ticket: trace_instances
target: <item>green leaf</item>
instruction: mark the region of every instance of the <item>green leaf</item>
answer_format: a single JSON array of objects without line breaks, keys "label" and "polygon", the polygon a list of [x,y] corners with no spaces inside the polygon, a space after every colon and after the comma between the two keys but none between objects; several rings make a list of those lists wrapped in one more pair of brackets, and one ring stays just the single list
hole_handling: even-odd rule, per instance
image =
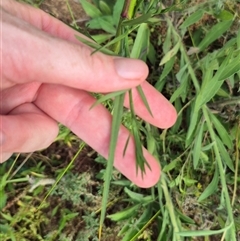
[{"label": "green leaf", "polygon": [[163,171],[164,172],[168,172],[175,168],[177,165],[179,161],[179,159],[175,159],[168,164],[169,165],[164,166]]},{"label": "green leaf", "polygon": [[183,177],[183,180],[186,186],[192,186],[194,184],[198,182],[198,181],[187,177]]},{"label": "green leaf", "polygon": [[[132,31],[136,29],[136,27],[133,27],[133,28],[128,31],[127,31],[124,33],[116,37],[107,43],[103,46],[98,45],[98,47],[95,47],[96,50],[92,52],[94,53],[99,51],[104,53],[108,54],[108,51],[110,55],[116,55],[115,52],[112,51],[106,48],[110,46],[118,43],[129,35]],[[85,40],[81,41],[84,42],[84,41]]]},{"label": "green leaf", "polygon": [[138,170],[140,169],[142,177],[143,179],[143,175],[146,171],[145,168],[145,164],[151,171],[151,168],[149,164],[145,158],[143,154],[143,151],[142,144],[140,136],[138,123],[135,117],[134,105],[133,102],[132,92],[131,90],[127,93],[129,93],[129,98],[131,117],[132,117],[131,120],[132,127],[131,132],[133,135],[135,143],[135,153],[137,165],[136,166],[136,174],[138,174]]},{"label": "green leaf", "polygon": [[221,11],[217,16],[220,20],[224,21],[233,20],[234,19],[234,15],[230,12],[224,9],[224,10]]},{"label": "green leaf", "polygon": [[226,76],[224,73],[225,71],[228,72],[228,70],[226,69],[230,68],[229,63],[233,62],[231,60],[230,62],[232,55],[233,57],[233,52],[232,52],[226,57],[213,77],[211,80],[207,74],[204,79],[203,84],[198,95],[196,99],[196,111],[197,111],[205,104],[212,99],[221,87],[225,79],[224,80],[221,76],[225,75]]},{"label": "green leaf", "polygon": [[216,166],[215,171],[213,178],[211,182],[203,192],[198,199],[198,202],[201,202],[202,201],[214,193],[216,193],[217,189],[218,189],[219,177],[219,172],[217,167]]},{"label": "green leaf", "polygon": [[126,187],[125,186],[124,191],[133,201],[138,202],[142,202],[140,201],[144,198],[143,194],[140,194],[132,191]]},{"label": "green leaf", "polygon": [[196,103],[194,103],[193,106],[193,110],[191,112],[190,124],[187,132],[186,142],[186,146],[190,145],[192,141],[193,137],[193,134],[195,130],[198,120],[200,119],[202,115],[202,111],[201,111],[197,108],[196,107]]},{"label": "green leaf", "polygon": [[7,196],[4,190],[0,190],[0,210],[1,210],[5,207],[7,200]]},{"label": "green leaf", "polygon": [[116,222],[121,221],[135,217],[139,209],[140,205],[138,204],[129,208],[125,209],[124,210],[111,215],[106,216],[111,219],[111,220]]},{"label": "green leaf", "polygon": [[98,49],[92,52],[94,53],[91,54],[93,54],[98,51],[102,51],[100,52],[110,55],[115,55],[115,53],[110,50],[106,48],[103,47],[105,46],[102,46],[97,43],[84,38],[76,35],[75,37],[80,41],[85,44],[94,49]]},{"label": "green leaf", "polygon": [[224,65],[224,70],[223,70],[220,75],[219,73],[218,80],[220,81],[225,80],[230,77],[234,74],[240,71],[240,53],[238,50],[237,56],[238,57],[231,59],[227,65],[225,67]]},{"label": "green leaf", "polygon": [[137,33],[136,39],[135,39],[134,43],[130,56],[132,58],[139,58],[142,52],[145,51],[146,51],[146,55],[147,53],[149,44],[149,40],[150,32],[147,24],[143,23],[139,26]]},{"label": "green leaf", "polygon": [[222,141],[228,148],[232,150],[233,146],[233,144],[230,136],[225,128],[221,123],[216,116],[211,113],[211,111],[209,111],[209,115],[211,120],[213,124],[213,127],[217,130],[218,134],[220,137]]},{"label": "green leaf", "polygon": [[112,34],[116,34],[116,30],[114,26],[113,25],[113,20],[112,16],[99,16],[101,17],[97,17],[89,21],[88,22],[87,24],[88,28],[95,29],[101,29],[107,32]]},{"label": "green leaf", "polygon": [[[6,213],[0,212],[2,213],[0,213],[2,217],[6,220],[10,222],[11,222],[15,219],[10,215],[12,214]],[[1,233],[1,232],[0,231],[0,233]]]},{"label": "green leaf", "polygon": [[203,132],[204,123],[203,121],[197,131],[197,135],[195,139],[194,146],[192,153],[193,157],[193,163],[194,169],[196,169],[198,165],[200,159],[201,151],[202,140]]},{"label": "green leaf", "polygon": [[101,234],[104,221],[106,213],[108,198],[110,185],[111,177],[112,177],[113,165],[115,157],[115,152],[117,144],[118,136],[122,118],[123,112],[123,106],[125,94],[121,94],[123,95],[116,96],[113,102],[114,106],[113,112],[113,116],[111,129],[110,142],[109,150],[108,159],[106,170],[104,177],[104,186],[103,190],[102,207],[100,218],[99,237],[101,237]]},{"label": "green leaf", "polygon": [[98,17],[102,15],[101,11],[95,6],[92,4],[88,2],[90,1],[84,0],[79,0],[79,1],[81,4],[84,10],[89,17],[94,18]]},{"label": "green leaf", "polygon": [[175,57],[173,56],[164,66],[164,68],[161,75],[159,79],[159,83],[160,82],[170,73],[173,68],[173,66],[175,62]]},{"label": "green leaf", "polygon": [[115,35],[112,34],[99,34],[95,35],[92,35],[92,38],[99,44],[103,43],[110,39]]},{"label": "green leaf", "polygon": [[139,24],[145,23],[151,18],[152,14],[152,13],[149,12],[149,13],[141,15],[140,17],[130,20],[125,20],[122,22],[122,26],[131,26]]},{"label": "green leaf", "polygon": [[159,65],[161,66],[162,65],[168,62],[172,57],[176,55],[180,47],[180,40],[178,40],[177,44],[168,52],[165,54],[161,61]]},{"label": "green leaf", "polygon": [[105,1],[100,0],[99,3],[99,7],[103,14],[106,15],[111,15],[112,13],[111,9],[110,8]]},{"label": "green leaf", "polygon": [[186,28],[192,25],[201,19],[204,13],[204,10],[202,9],[198,9],[197,11],[193,13],[188,17],[187,18],[180,26],[181,29]]},{"label": "green leaf", "polygon": [[181,83],[180,87],[177,88],[173,94],[170,99],[171,104],[172,103],[179,97],[181,97],[183,100],[183,102],[185,98],[184,97],[186,96],[189,83],[188,78],[189,75],[187,71],[186,71],[188,67],[188,64],[187,64],[183,66],[177,74],[176,76],[178,81]]},{"label": "green leaf", "polygon": [[152,215],[152,209],[150,204],[144,211],[140,218],[135,220],[135,226],[130,227],[129,229],[124,235],[123,239],[120,241],[134,241],[133,237],[137,234],[140,229],[148,222]]},{"label": "green leaf", "polygon": [[139,94],[141,98],[141,99],[143,102],[148,111],[153,118],[153,115],[149,105],[146,97],[141,86],[140,85],[136,87]]},{"label": "green leaf", "polygon": [[121,14],[124,4],[125,0],[119,0],[115,2],[113,9],[113,17],[114,25],[117,26],[120,20]]},{"label": "green leaf", "polygon": [[234,21],[222,21],[224,22],[220,22],[213,26],[203,39],[198,46],[200,52],[206,48],[213,42],[223,35],[231,26],[233,22]]},{"label": "green leaf", "polygon": [[108,94],[104,95],[97,100],[90,108],[91,109],[98,105],[99,104],[100,104],[110,99],[116,98],[115,97],[125,93],[127,91],[125,90],[122,91],[112,92]]},{"label": "green leaf", "polygon": [[195,224],[195,221],[189,217],[184,215],[184,214],[177,209],[175,209],[176,212],[179,217],[183,222],[184,220],[184,223]]},{"label": "green leaf", "polygon": [[225,147],[220,139],[216,136],[216,140],[220,154],[221,154],[221,158],[223,162],[224,163],[234,172],[235,172],[233,162],[229,155],[229,154]]},{"label": "green leaf", "polygon": [[230,229],[233,225],[233,223],[230,223],[229,225],[222,229],[218,230],[205,230],[189,231],[183,231],[176,233],[179,235],[185,237],[192,237],[207,236],[223,233]]}]

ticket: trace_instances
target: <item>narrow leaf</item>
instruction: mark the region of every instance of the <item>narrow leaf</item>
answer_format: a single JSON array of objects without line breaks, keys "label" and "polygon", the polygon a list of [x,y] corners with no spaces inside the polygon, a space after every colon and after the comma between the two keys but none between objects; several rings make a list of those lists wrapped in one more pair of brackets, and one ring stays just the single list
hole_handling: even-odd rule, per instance
[{"label": "narrow leaf", "polygon": [[225,80],[230,77],[234,74],[240,71],[240,52],[238,51],[237,57],[231,60],[230,61],[224,68],[224,71],[219,75],[218,79],[219,81],[224,80]]},{"label": "narrow leaf", "polygon": [[[192,136],[195,130],[197,123],[199,119],[202,115],[201,111],[196,107],[196,102],[193,107],[193,109],[191,113],[190,123],[187,133],[186,142],[186,146],[190,145],[192,141],[193,137],[194,136]],[[201,112],[201,116],[200,114]]]},{"label": "narrow leaf", "polygon": [[115,97],[125,93],[127,91],[125,90],[122,91],[112,92],[108,94],[104,95],[97,100],[90,108],[91,109],[99,104],[100,104],[110,99],[116,98]]},{"label": "narrow leaf", "polygon": [[110,8],[106,2],[101,0],[99,2],[99,7],[104,15],[111,15],[112,13],[111,9]]},{"label": "narrow leaf", "polygon": [[161,82],[170,72],[173,68],[174,62],[175,62],[175,58],[173,56],[164,66],[164,68],[161,75],[159,79],[159,82]]},{"label": "narrow leaf", "polygon": [[122,26],[131,26],[139,24],[145,23],[151,18],[152,14],[152,13],[149,12],[149,13],[141,15],[140,17],[130,20],[127,20],[123,21]]},{"label": "narrow leaf", "polygon": [[202,201],[214,193],[216,193],[218,187],[219,179],[219,173],[218,168],[215,168],[215,172],[213,178],[211,182],[200,196],[198,200],[200,202]]},{"label": "narrow leaf", "polygon": [[168,62],[172,57],[176,55],[180,47],[180,39],[175,46],[168,52],[167,52],[163,58],[162,59],[159,65],[161,66],[162,65]]},{"label": "narrow leaf", "polygon": [[140,85],[136,87],[141,98],[145,106],[152,117],[154,117],[151,110],[146,97],[141,86]]},{"label": "narrow leaf", "polygon": [[107,32],[112,34],[116,34],[116,30],[114,26],[113,25],[113,20],[112,16],[102,16],[95,18],[89,21],[88,22],[87,24],[88,28],[93,29],[101,29]]},{"label": "narrow leaf", "polygon": [[233,144],[230,136],[225,128],[221,123],[216,116],[211,113],[211,111],[209,111],[209,115],[211,120],[213,124],[213,127],[217,130],[218,134],[220,137],[223,143],[230,149],[234,148],[233,147]]},{"label": "narrow leaf", "polygon": [[204,83],[196,99],[196,109],[199,109],[205,104],[212,99],[221,87],[225,79],[219,80],[219,77],[223,74],[226,69],[231,58],[233,54],[234,53],[229,53],[229,54],[224,60],[215,74],[212,79],[206,80],[206,79],[203,81]]},{"label": "narrow leaf", "polygon": [[106,54],[111,55],[115,55],[115,53],[108,49],[104,48],[104,46],[102,46],[97,43],[84,38],[76,35],[75,37],[80,41],[85,44],[94,49],[98,49],[96,50],[95,50],[91,53],[93,54],[98,51],[99,51]]},{"label": "narrow leaf", "polygon": [[137,33],[136,39],[135,39],[134,43],[130,56],[132,58],[139,58],[143,50],[148,49],[149,41],[150,32],[148,27],[147,24],[142,23],[139,27]]},{"label": "narrow leaf", "polygon": [[141,203],[141,202],[144,197],[144,195],[136,192],[131,191],[131,190],[126,187],[125,186],[124,191],[131,199],[132,200],[136,202]]},{"label": "narrow leaf", "polygon": [[197,135],[195,139],[194,147],[192,152],[193,158],[193,163],[194,169],[196,169],[198,165],[201,153],[201,149],[202,141],[203,131],[204,123],[203,121],[198,129],[197,134]]},{"label": "narrow leaf", "polygon": [[139,204],[134,206],[133,206],[124,210],[111,215],[106,216],[111,219],[111,220],[116,222],[121,221],[135,217],[139,209]]},{"label": "narrow leaf", "polygon": [[100,11],[97,7],[90,3],[88,2],[90,1],[84,0],[79,0],[79,1],[81,4],[83,8],[87,15],[91,17],[91,18],[95,18],[100,16],[102,15]]},{"label": "narrow leaf", "polygon": [[104,221],[106,213],[108,199],[110,184],[111,179],[112,175],[115,152],[117,144],[119,130],[121,125],[121,121],[123,113],[124,94],[117,96],[114,100],[114,104],[113,115],[111,131],[110,142],[109,150],[108,159],[106,170],[104,177],[104,186],[103,190],[102,207],[100,218],[99,237],[100,240],[101,238],[101,234]]},{"label": "narrow leaf", "polygon": [[202,9],[198,9],[197,11],[193,13],[188,17],[187,18],[181,25],[180,27],[181,29],[186,28],[192,25],[201,19],[204,13],[204,10]]},{"label": "narrow leaf", "polygon": [[230,169],[231,170],[233,171],[231,172],[235,172],[233,162],[229,155],[229,154],[225,147],[220,139],[216,136],[216,140],[220,154],[221,154],[221,158],[224,164],[225,163]]},{"label": "narrow leaf", "polygon": [[206,48],[213,42],[223,35],[230,27],[232,25],[233,21],[222,21],[224,22],[220,22],[213,26],[207,34],[206,32],[206,35],[202,41],[200,43],[198,47],[200,51],[204,50]]},{"label": "narrow leaf", "polygon": [[176,233],[179,235],[185,237],[192,237],[207,236],[223,233],[230,229],[233,225],[233,223],[230,223],[229,225],[219,230],[205,230],[189,231],[183,231]]}]

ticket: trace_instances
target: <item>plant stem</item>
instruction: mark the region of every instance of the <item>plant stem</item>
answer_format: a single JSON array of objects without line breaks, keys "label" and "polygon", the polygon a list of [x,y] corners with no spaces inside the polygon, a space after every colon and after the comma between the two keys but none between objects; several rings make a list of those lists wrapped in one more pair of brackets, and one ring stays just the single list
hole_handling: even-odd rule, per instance
[{"label": "plant stem", "polygon": [[238,125],[236,133],[236,142],[235,140],[236,144],[235,143],[236,147],[236,157],[235,166],[234,183],[233,195],[232,200],[232,206],[234,205],[237,191],[237,182],[238,174],[239,158],[239,147],[238,149],[239,141],[240,125],[240,120],[239,118]]},{"label": "plant stem", "polygon": [[233,224],[231,230],[230,228],[231,234],[231,239],[232,241],[236,241],[235,231],[235,226],[234,221],[233,212],[229,195],[226,182],[224,169],[223,166],[219,150],[218,148],[214,130],[213,129],[211,121],[209,117],[206,105],[205,104],[202,108],[203,113],[207,124],[211,139],[212,139],[213,143],[213,147],[217,163],[218,168],[219,170],[220,178],[226,205],[228,216],[228,220],[226,220],[230,223],[232,222]]},{"label": "plant stem", "polygon": [[168,187],[166,182],[166,178],[164,173],[161,174],[161,179],[159,183],[157,184],[159,185],[161,184],[162,189],[164,193],[166,204],[167,209],[170,217],[173,228],[173,241],[174,239],[178,241],[182,241],[183,239],[182,237],[177,234],[181,231],[180,229],[177,221],[178,219],[175,214],[174,208],[170,194],[168,190]]}]

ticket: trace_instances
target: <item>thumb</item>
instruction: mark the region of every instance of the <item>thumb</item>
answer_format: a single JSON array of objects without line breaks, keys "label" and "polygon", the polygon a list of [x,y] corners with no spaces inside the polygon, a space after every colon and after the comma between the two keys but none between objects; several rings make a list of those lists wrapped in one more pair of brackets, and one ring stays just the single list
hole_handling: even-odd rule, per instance
[{"label": "thumb", "polygon": [[139,60],[130,59],[108,56],[101,53],[92,54],[92,49],[84,44],[71,42],[52,36],[38,29],[21,19],[19,19],[3,10],[3,18],[2,31],[3,29],[1,51],[6,57],[2,65],[3,77],[11,83],[23,83],[35,81],[50,83],[60,84],[93,92],[108,92],[131,88],[141,83],[147,77],[148,69],[145,63]]}]

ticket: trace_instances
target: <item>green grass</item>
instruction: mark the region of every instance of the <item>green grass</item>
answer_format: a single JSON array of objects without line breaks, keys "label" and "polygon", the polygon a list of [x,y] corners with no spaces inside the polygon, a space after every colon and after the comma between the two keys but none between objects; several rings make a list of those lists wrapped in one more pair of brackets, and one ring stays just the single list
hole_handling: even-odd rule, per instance
[{"label": "green grass", "polygon": [[[149,64],[150,72],[148,81],[171,101],[178,112],[178,119],[175,125],[167,130],[160,130],[135,117],[133,102],[130,111],[124,111],[122,103],[123,93],[111,93],[110,97],[116,96],[114,101],[98,95],[96,97],[107,106],[113,115],[113,120],[110,155],[107,165],[102,157],[91,156],[90,150],[83,147],[83,143],[63,126],[58,138],[51,148],[45,151],[27,156],[25,164],[16,172],[17,167],[13,158],[0,166],[1,182],[0,190],[1,196],[1,207],[0,236],[1,240],[100,240],[120,240],[125,241],[142,240],[146,241],[185,240],[221,240],[232,241],[236,240],[240,231],[239,204],[239,187],[240,111],[240,33],[239,29],[240,11],[240,4],[235,1],[176,1],[172,4],[155,1],[131,1],[132,5],[123,9],[123,1],[119,1],[115,4],[111,1],[93,1],[94,5],[82,0],[80,1],[91,19],[87,24],[89,33],[97,29],[100,33],[92,36],[96,41],[93,47],[100,51],[106,51],[121,55],[141,58]],[[142,144],[160,161],[163,172],[159,183],[154,187],[147,189],[140,189],[128,181],[112,167],[117,131],[120,121],[133,133],[137,143]],[[94,159],[90,165],[94,168],[81,171],[74,159],[79,156]],[[138,162],[141,171],[148,167],[140,155]],[[48,187],[52,179],[57,180],[53,190]],[[127,12],[128,20],[120,18],[121,11]],[[41,185],[29,192],[30,187],[40,181]],[[69,154],[56,153],[57,148]],[[58,160],[69,159],[61,165]],[[27,175],[34,176],[33,182]],[[66,194],[64,187],[71,190]],[[22,154],[18,159],[25,159]],[[145,104],[147,109],[147,98]]]}]

